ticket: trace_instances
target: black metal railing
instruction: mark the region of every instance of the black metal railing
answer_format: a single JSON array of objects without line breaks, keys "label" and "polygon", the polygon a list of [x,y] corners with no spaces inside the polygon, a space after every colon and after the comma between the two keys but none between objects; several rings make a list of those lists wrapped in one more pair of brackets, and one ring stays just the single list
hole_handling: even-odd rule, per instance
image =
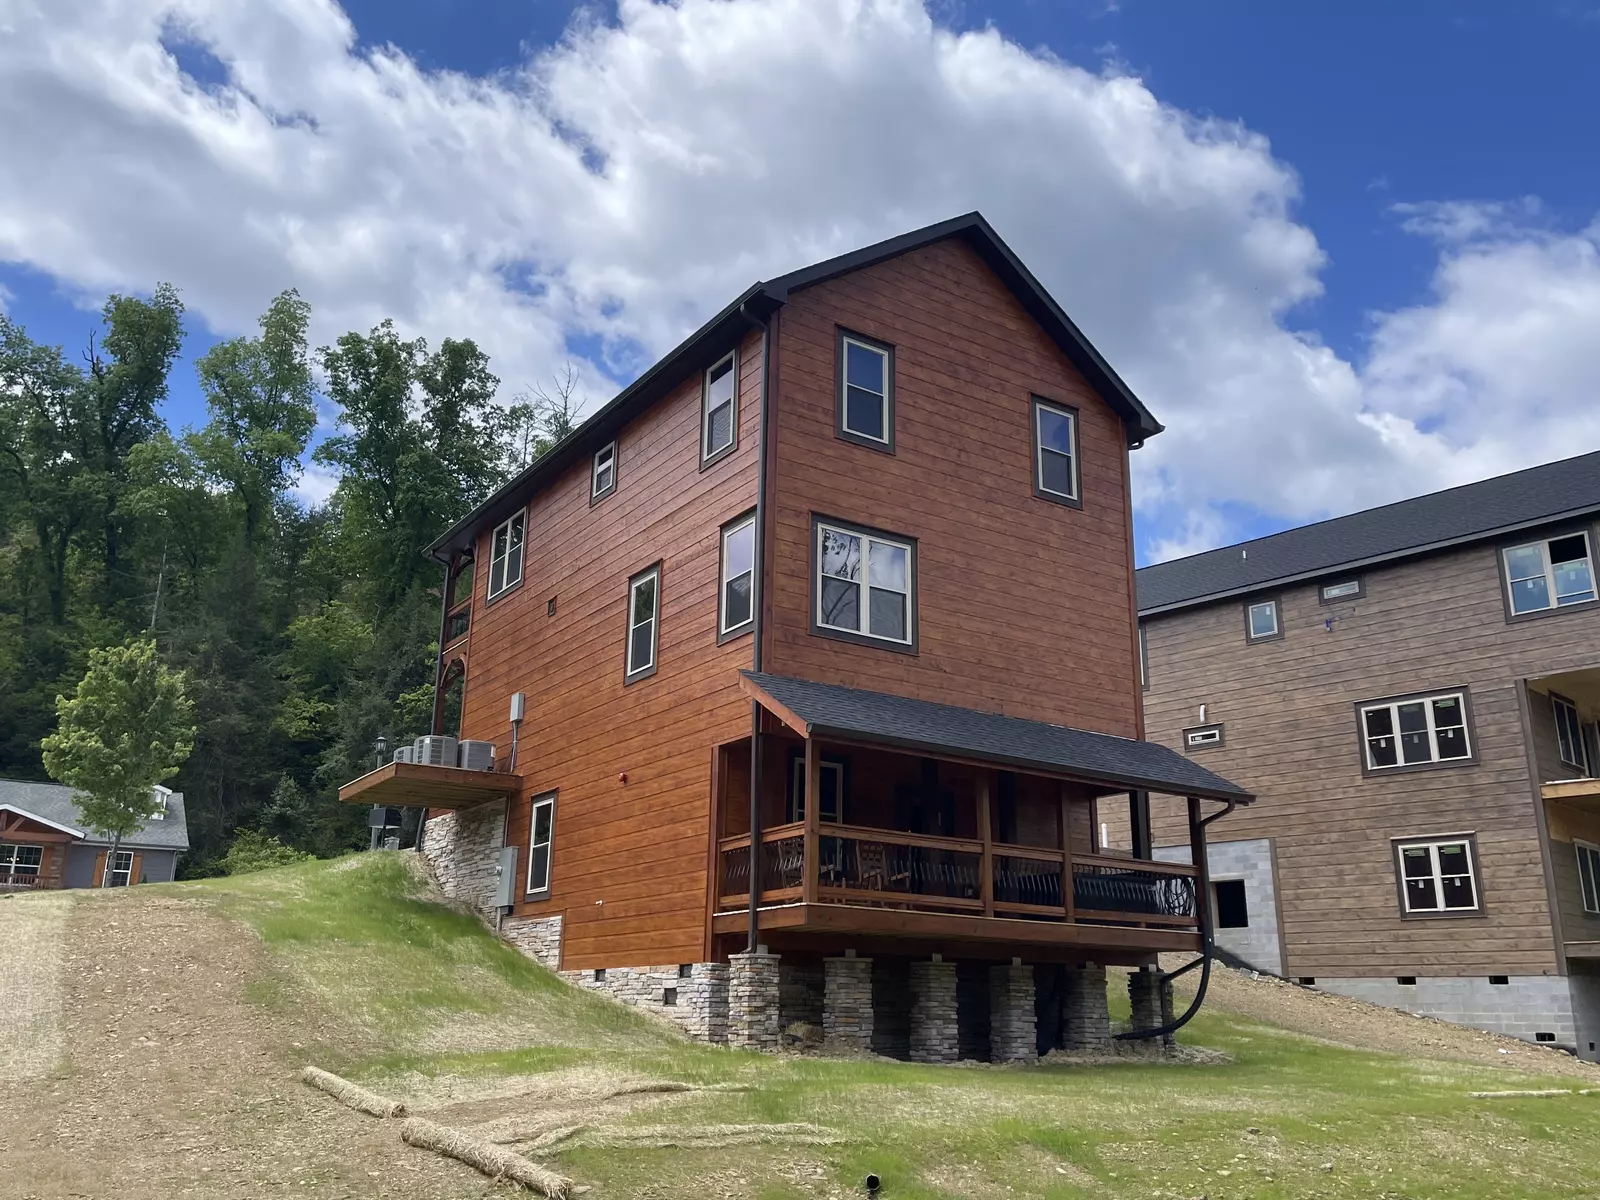
[{"label": "black metal railing", "polygon": [[1072,879],[1075,908],[1083,911],[1193,919],[1196,915],[1194,875],[1186,869],[1141,868],[1124,861],[1090,863],[1081,858],[1074,858]]}]

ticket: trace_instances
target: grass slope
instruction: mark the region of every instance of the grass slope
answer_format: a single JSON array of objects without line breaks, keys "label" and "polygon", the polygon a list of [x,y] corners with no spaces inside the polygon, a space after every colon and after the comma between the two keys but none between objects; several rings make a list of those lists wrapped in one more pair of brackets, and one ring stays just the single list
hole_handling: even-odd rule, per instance
[{"label": "grass slope", "polygon": [[[750,1196],[769,1200],[853,1194],[868,1170],[885,1178],[885,1197],[1469,1197],[1580,1196],[1600,1193],[1600,1097],[1505,1101],[1468,1100],[1467,1091],[1575,1084],[1470,1064],[1346,1049],[1224,1012],[1210,1011],[1183,1030],[1184,1041],[1225,1051],[1233,1062],[1210,1066],[1139,1063],[1100,1067],[934,1068],[872,1060],[779,1059],[689,1044],[643,1016],[569,988],[492,937],[476,920],[437,903],[395,855],[371,855],[201,885],[260,933],[277,966],[263,1003],[306,1005],[306,1023],[327,1022],[341,1030],[342,1067],[383,1087],[422,1089],[578,1068],[625,1075],[749,1083],[753,1091],[695,1093],[673,1103],[671,1120],[688,1125],[813,1122],[846,1132],[847,1146],[570,1151],[558,1164],[607,1196]],[[663,1113],[654,1109],[623,1120],[658,1125]]]}]

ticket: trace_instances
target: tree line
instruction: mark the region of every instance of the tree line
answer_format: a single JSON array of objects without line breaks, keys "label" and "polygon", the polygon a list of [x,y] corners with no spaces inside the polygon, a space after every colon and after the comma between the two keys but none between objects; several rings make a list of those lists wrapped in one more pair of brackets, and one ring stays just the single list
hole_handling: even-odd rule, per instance
[{"label": "tree line", "polygon": [[[364,844],[366,812],[335,802],[337,786],[372,766],[376,738],[396,744],[428,730],[444,575],[423,553],[430,541],[575,425],[574,371],[503,406],[488,357],[469,339],[405,339],[390,320],[314,350],[309,343],[310,306],[291,289],[270,302],[255,334],[219,342],[194,363],[208,415],[204,426],[174,431],[159,416],[183,343],[184,306],[175,288],[161,284],[147,297],[111,295],[79,354],[32,340],[23,326],[0,313],[0,778],[47,779],[40,745],[56,727],[56,696],[73,693],[95,650],[153,639],[164,666],[183,675],[195,725],[192,749],[170,786],[185,794],[191,843],[185,874],[206,874],[243,830],[319,856]],[[338,477],[327,503],[307,506],[295,491],[319,421],[336,421],[309,457]]]}]

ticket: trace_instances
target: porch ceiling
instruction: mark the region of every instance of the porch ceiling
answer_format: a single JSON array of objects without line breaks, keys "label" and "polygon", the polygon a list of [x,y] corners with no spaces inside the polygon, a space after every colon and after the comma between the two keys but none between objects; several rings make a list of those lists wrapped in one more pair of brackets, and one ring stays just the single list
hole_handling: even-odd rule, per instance
[{"label": "porch ceiling", "polygon": [[1241,803],[1251,803],[1254,795],[1162,745],[999,714],[763,673],[741,671],[740,687],[801,736],[860,741],[934,756],[954,757],[1107,785],[1107,791],[1145,790]]},{"label": "porch ceiling", "polygon": [[423,764],[392,762],[340,787],[338,798],[341,802],[401,807],[423,807],[439,809],[466,808],[515,794],[521,786],[521,776]]}]

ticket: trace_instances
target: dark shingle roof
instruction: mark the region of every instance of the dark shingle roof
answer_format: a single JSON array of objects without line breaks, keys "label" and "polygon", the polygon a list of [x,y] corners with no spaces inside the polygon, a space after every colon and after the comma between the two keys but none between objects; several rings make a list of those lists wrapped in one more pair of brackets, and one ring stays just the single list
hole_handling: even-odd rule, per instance
[{"label": "dark shingle roof", "polygon": [[743,678],[805,724],[812,735],[852,738],[928,753],[946,752],[1023,769],[1046,770],[1130,788],[1248,802],[1252,794],[1160,744],[941,704],[764,673],[741,671]]},{"label": "dark shingle roof", "polygon": [[[110,840],[89,829],[83,822],[72,800],[73,789],[58,784],[0,779],[0,806],[7,806],[38,817],[49,823],[82,833],[87,844],[109,844]],[[168,795],[165,817],[161,820],[147,820],[138,832],[123,840],[124,847],[187,850],[189,846],[183,793],[173,792]]]},{"label": "dark shingle roof", "polygon": [[1600,510],[1600,451],[1308,525],[1240,544],[1142,568],[1137,573],[1139,612],[1149,614],[1431,551]]}]

